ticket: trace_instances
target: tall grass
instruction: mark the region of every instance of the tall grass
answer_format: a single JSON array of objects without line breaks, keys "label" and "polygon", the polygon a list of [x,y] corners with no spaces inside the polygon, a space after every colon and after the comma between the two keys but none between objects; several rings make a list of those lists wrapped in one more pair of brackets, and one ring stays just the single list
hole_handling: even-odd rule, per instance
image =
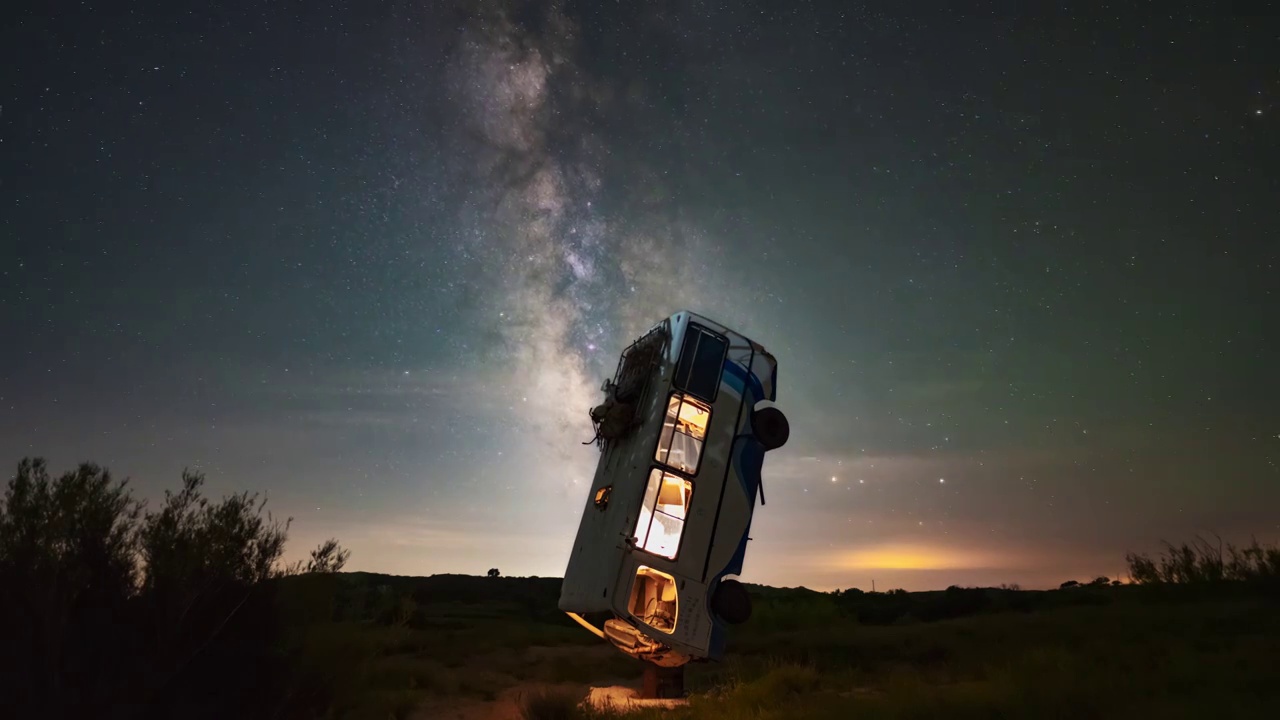
[{"label": "tall grass", "polygon": [[1132,580],[1139,584],[1196,584],[1230,582],[1253,583],[1275,583],[1280,581],[1280,545],[1260,545],[1255,538],[1249,546],[1240,547],[1220,541],[1212,542],[1198,536],[1191,541],[1176,546],[1166,541],[1163,551],[1153,558],[1147,554],[1129,553],[1126,558]]}]

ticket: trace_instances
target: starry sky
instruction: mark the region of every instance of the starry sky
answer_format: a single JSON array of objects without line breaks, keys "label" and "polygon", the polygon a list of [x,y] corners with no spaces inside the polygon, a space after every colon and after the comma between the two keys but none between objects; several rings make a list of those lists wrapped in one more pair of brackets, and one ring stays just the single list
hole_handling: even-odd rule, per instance
[{"label": "starry sky", "polygon": [[1124,553],[1211,532],[1236,541],[1280,539],[1280,67],[1273,17],[1219,14],[1212,3],[1112,4],[1094,16],[1008,3],[620,2],[389,2],[60,4],[15,10],[3,31],[0,97],[0,460],[44,455],[57,470],[96,460],[154,499],[189,466],[207,473],[209,492],[264,491],[275,514],[293,516],[292,554],[334,535],[354,552],[349,569],[420,575],[446,572],[560,575],[597,460],[588,414],[623,345],[682,307],[716,318],[763,344],[779,358],[778,403],[792,421],[791,443],[768,458],[744,580],[784,586],[924,589],[1009,582],[1035,588],[1124,571]]}]

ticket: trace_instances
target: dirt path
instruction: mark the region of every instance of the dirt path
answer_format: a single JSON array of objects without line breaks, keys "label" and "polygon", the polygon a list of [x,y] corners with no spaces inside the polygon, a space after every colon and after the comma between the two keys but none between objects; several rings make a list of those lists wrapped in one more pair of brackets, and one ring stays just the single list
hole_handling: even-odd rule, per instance
[{"label": "dirt path", "polygon": [[521,720],[521,700],[529,694],[548,691],[560,691],[585,697],[589,689],[588,684],[521,682],[514,686],[503,690],[496,699],[491,701],[469,698],[454,698],[431,701],[426,704],[413,716],[414,720]]},{"label": "dirt path", "polygon": [[[456,697],[432,699],[423,704],[412,717],[412,720],[521,720],[521,705],[524,698],[534,694],[549,692],[563,692],[585,700],[592,686],[623,686],[639,688],[639,678],[601,678],[590,682],[544,682],[520,680],[500,691],[494,700],[486,700],[470,697]],[[570,653],[580,658],[584,655],[606,657],[617,651],[609,645],[595,646],[532,646],[524,649],[521,654],[522,663],[533,664],[546,662]],[[468,664],[479,669],[494,666],[484,657],[480,657]]]}]

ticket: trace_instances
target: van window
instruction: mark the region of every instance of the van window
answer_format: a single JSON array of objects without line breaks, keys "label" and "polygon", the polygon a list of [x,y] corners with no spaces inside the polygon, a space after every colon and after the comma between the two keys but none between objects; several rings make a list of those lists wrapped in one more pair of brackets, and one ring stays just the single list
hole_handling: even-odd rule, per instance
[{"label": "van window", "polygon": [[710,406],[681,393],[673,393],[669,398],[667,412],[654,459],[658,462],[691,475],[696,474],[709,421]]},{"label": "van window", "polygon": [[631,614],[656,630],[670,634],[675,630],[678,613],[678,599],[675,579],[670,575],[646,566],[639,566],[633,584],[629,603]]},{"label": "van window", "polygon": [[654,467],[651,472],[637,521],[635,532],[636,546],[643,550],[668,559],[675,559],[678,550],[692,491],[692,484],[689,480]]},{"label": "van window", "polygon": [[691,323],[686,332],[673,381],[676,387],[709,402],[714,402],[721,379],[724,360],[727,352],[727,341],[696,324]]}]

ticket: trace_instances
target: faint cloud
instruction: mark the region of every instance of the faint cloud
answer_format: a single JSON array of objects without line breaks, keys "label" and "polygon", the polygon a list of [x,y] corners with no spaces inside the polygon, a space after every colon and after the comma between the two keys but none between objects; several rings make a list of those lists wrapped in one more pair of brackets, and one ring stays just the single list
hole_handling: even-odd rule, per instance
[{"label": "faint cloud", "polygon": [[895,479],[938,478],[975,465],[982,461],[970,455],[933,453],[927,455],[897,454],[873,454],[854,452],[835,453],[824,455],[790,455],[781,451],[767,456],[764,471],[766,481],[774,480],[804,482],[834,475],[850,479],[858,478]]},{"label": "faint cloud", "polygon": [[927,403],[953,402],[972,398],[980,394],[988,384],[985,380],[978,378],[968,379],[939,379],[912,381],[903,384],[902,394],[906,400]]},{"label": "faint cloud", "polygon": [[[490,567],[508,568],[519,573],[553,577],[563,573],[572,541],[572,528],[555,528],[554,532],[539,532],[531,527],[513,528],[484,518],[394,517],[371,523],[343,523],[326,527],[326,532],[337,536],[352,553],[353,561],[361,570],[402,575],[425,575],[435,573],[483,574]],[[316,536],[300,538],[298,548],[309,548],[324,538]]]},{"label": "faint cloud", "polygon": [[499,413],[510,412],[519,400],[503,390],[503,385],[481,368],[464,371],[419,368],[407,371],[400,370],[368,369],[322,371],[313,376],[278,380],[267,385],[265,392],[275,410],[291,411],[292,417],[297,424],[336,427],[365,426],[376,427],[399,427],[414,424],[417,418],[430,418],[434,422],[449,418],[479,416],[492,417]]}]

